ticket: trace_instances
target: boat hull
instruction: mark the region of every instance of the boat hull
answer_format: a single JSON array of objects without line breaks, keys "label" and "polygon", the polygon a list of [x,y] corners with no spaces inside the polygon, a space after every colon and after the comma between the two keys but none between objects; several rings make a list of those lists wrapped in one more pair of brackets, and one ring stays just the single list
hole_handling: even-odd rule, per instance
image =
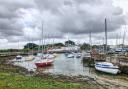
[{"label": "boat hull", "polygon": [[113,74],[117,74],[119,71],[119,69],[117,68],[108,68],[96,67],[95,65],[96,70],[107,73]]},{"label": "boat hull", "polygon": [[52,59],[51,61],[42,62],[38,62],[34,64],[38,67],[42,67],[51,66],[53,62]]},{"label": "boat hull", "polygon": [[73,54],[69,54],[68,53],[67,58],[74,58],[74,55]]}]

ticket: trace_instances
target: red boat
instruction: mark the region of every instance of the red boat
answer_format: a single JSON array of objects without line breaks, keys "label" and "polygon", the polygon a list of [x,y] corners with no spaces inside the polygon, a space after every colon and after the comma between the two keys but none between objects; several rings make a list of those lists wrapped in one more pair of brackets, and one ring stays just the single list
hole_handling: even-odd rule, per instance
[{"label": "red boat", "polygon": [[52,65],[53,61],[52,59],[43,59],[45,60],[40,60],[40,61],[35,63],[36,66],[39,67],[44,67]]}]

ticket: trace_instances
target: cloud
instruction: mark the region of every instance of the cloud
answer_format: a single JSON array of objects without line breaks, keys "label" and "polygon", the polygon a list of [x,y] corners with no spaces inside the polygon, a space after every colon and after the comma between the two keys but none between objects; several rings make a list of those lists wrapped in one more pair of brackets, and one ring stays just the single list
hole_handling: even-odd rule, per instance
[{"label": "cloud", "polygon": [[[93,35],[92,37],[96,39],[98,39],[101,35],[103,38],[104,34],[104,21],[106,17],[107,19],[108,30],[109,34],[113,33],[111,32],[115,32],[119,29],[121,29],[121,26],[126,24],[126,20],[124,19],[128,18],[123,14],[124,12],[122,8],[118,6],[114,5],[114,4],[113,0],[30,0],[0,0],[0,40],[5,39],[9,41],[7,42],[15,42],[19,40],[24,41],[31,40],[29,39],[35,40],[35,41],[40,39],[41,38],[42,24],[43,24],[44,33],[44,37],[47,38],[59,38],[57,39],[63,38],[69,33],[70,35],[74,35],[72,37],[76,39],[81,38],[88,37],[89,32],[91,31]],[[108,35],[110,39],[112,39],[111,35]]]},{"label": "cloud", "polygon": [[[125,19],[123,14],[123,10],[119,7],[116,7],[114,6],[112,1],[104,0],[84,0],[86,1],[80,0],[53,0],[36,0],[36,1],[38,8],[40,8],[42,12],[42,14],[46,15],[45,11],[47,11],[51,13],[51,14],[49,17],[55,16],[54,21],[56,22],[51,22],[51,24],[52,24],[56,23],[58,28],[56,28],[57,30],[62,32],[63,33],[67,33],[82,34],[87,34],[91,31],[93,33],[97,33],[104,32],[104,19],[107,18],[108,22],[108,31],[113,31],[119,28],[124,24],[125,24]],[[51,19],[49,22],[47,21],[49,23],[50,23]],[[60,21],[55,21],[58,20]]]},{"label": "cloud", "polygon": [[23,24],[20,19],[21,17],[20,9],[24,9],[22,8],[26,9],[34,7],[33,6],[31,2],[30,2],[26,4],[26,2],[29,2],[25,0],[8,0],[10,1],[6,0],[1,0],[0,3],[0,33],[2,34],[1,38],[2,36],[6,38],[6,37],[10,36],[14,35],[12,36],[17,35],[15,36],[19,35],[23,35],[22,29],[24,28]]}]

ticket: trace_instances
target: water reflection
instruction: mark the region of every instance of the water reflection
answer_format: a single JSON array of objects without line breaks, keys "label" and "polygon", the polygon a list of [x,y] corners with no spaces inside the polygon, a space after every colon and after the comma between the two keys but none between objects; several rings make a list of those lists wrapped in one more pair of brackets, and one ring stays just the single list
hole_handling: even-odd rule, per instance
[{"label": "water reflection", "polygon": [[73,76],[81,75],[86,76],[84,75],[89,76],[93,76],[92,70],[94,69],[85,66],[85,64],[83,64],[83,62],[81,58],[80,59],[74,58],[67,58],[64,54],[60,54],[55,60],[53,66],[41,69],[38,69],[42,71],[42,72],[49,73],[57,74],[70,75],[75,75]]}]

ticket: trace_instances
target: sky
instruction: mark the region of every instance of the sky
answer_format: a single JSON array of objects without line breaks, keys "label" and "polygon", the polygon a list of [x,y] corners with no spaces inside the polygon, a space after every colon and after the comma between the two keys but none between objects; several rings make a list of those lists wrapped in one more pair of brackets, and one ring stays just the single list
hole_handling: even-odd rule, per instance
[{"label": "sky", "polygon": [[63,42],[69,38],[69,39],[74,41],[77,43],[89,42],[89,34],[91,31],[92,37],[92,44],[103,44],[104,42],[104,23],[105,17],[107,20],[108,40],[108,44],[112,45],[121,44],[122,42],[123,35],[125,34],[125,44],[128,44],[127,34],[128,25],[127,27],[128,21],[128,0],[0,0],[0,49],[17,48],[22,48],[25,44],[29,42],[33,42],[37,44],[41,44],[40,43],[42,28],[43,27],[44,36],[45,40],[45,43],[62,42]]}]

